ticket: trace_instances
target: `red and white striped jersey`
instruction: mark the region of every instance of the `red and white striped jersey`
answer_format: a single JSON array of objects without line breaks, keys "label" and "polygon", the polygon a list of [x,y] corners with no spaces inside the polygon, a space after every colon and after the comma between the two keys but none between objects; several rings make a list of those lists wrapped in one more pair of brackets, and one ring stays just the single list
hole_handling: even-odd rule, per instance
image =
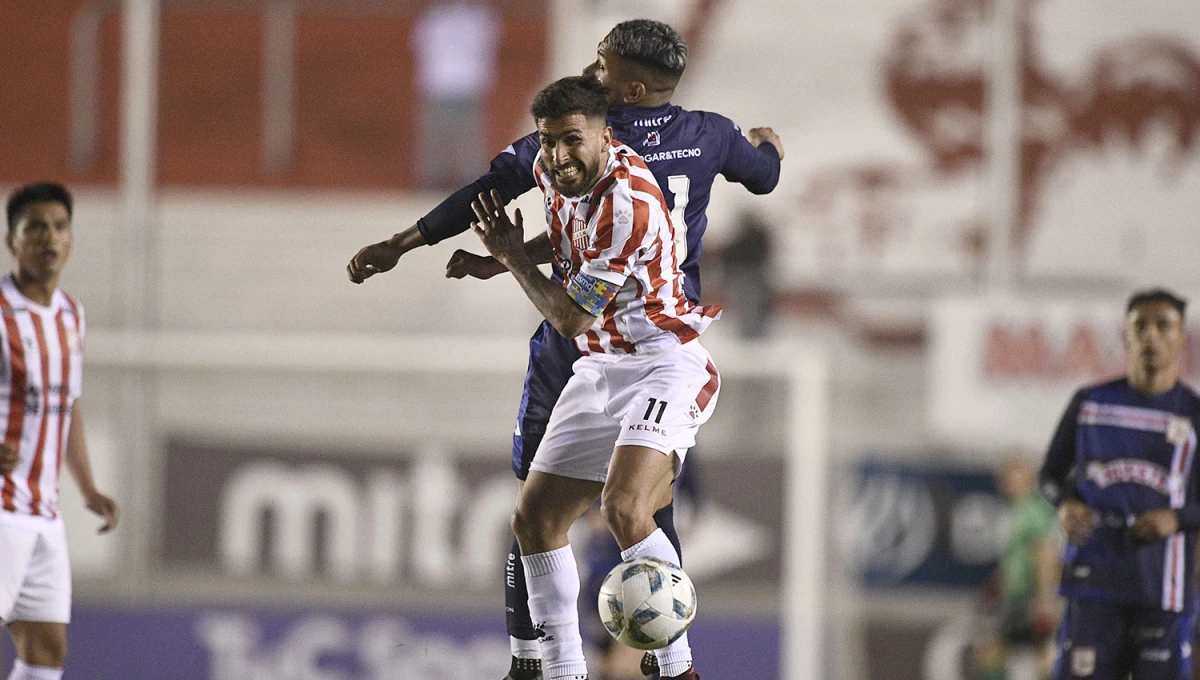
[{"label": "red and white striped jersey", "polygon": [[565,197],[555,189],[542,165],[542,152],[535,158],[534,169],[537,182],[544,192],[548,232],[557,258],[565,273],[565,285],[582,295],[611,286],[619,289],[614,299],[600,310],[581,302],[581,306],[599,315],[589,330],[573,339],[582,353],[631,354],[685,343],[697,338],[720,313],[719,306],[695,306],[683,293],[683,275],[674,245],[675,233],[663,195],[647,165],[629,146],[613,141],[608,162],[593,190],[580,197]]},{"label": "red and white striped jersey", "polygon": [[57,517],[59,474],[66,449],[72,406],[81,393],[82,381],[84,315],[82,306],[60,290],[55,290],[49,308],[33,302],[20,293],[11,275],[0,279],[0,344],[4,361],[0,365],[0,426],[4,427],[4,443],[18,449],[18,463],[13,472],[3,476],[0,486],[0,510],[11,513]]}]

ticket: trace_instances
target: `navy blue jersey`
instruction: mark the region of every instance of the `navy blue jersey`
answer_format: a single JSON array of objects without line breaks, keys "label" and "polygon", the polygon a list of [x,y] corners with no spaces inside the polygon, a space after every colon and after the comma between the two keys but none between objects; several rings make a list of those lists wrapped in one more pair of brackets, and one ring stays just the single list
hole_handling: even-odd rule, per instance
[{"label": "navy blue jersey", "polygon": [[[1065,596],[1149,607],[1174,612],[1193,610],[1196,529],[1200,510],[1195,460],[1196,424],[1200,419],[1200,397],[1182,383],[1157,396],[1139,392],[1124,378],[1080,389],[1072,399],[1052,440],[1041,474],[1042,486],[1050,500],[1057,503],[1064,497],[1078,498],[1094,512],[1095,531],[1085,545],[1066,547],[1060,592]],[[1164,539],[1148,542],[1134,540],[1126,531],[1139,514],[1164,507],[1176,510],[1182,530]]]},{"label": "navy blue jersey", "polygon": [[[684,249],[681,268],[685,275],[684,293],[694,303],[699,303],[701,291],[699,264],[702,238],[707,226],[706,211],[710,200],[712,183],[718,175],[744,185],[751,193],[762,194],[772,191],[778,182],[780,167],[778,153],[770,143],[754,147],[730,119],[714,113],[687,110],[666,103],[659,107],[614,107],[608,115],[615,139],[626,144],[645,159],[666,199],[677,234],[677,248]],[[533,163],[540,147],[537,133],[532,133],[511,145],[494,158],[488,173],[453,194],[417,222],[418,229],[429,246],[465,231],[475,218],[469,203],[482,191],[498,190],[503,200],[508,202],[535,187]]]}]

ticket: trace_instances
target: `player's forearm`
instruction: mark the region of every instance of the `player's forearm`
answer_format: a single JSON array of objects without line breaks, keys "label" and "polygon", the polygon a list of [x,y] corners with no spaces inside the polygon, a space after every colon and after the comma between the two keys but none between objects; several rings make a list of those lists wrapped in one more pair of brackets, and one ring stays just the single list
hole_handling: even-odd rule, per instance
[{"label": "player's forearm", "polygon": [[506,258],[503,262],[541,314],[563,336],[569,338],[575,337],[590,328],[595,318],[584,311],[569,297],[564,289],[545,276],[528,256],[520,258]]},{"label": "player's forearm", "polygon": [[425,236],[420,231],[419,225],[415,225],[405,230],[397,233],[386,241],[392,247],[397,249],[401,255],[426,244]]},{"label": "player's forearm", "polygon": [[534,264],[544,264],[552,262],[554,258],[553,248],[550,241],[547,233],[543,232],[526,242],[525,241],[524,248],[526,254]]},{"label": "player's forearm", "polygon": [[77,401],[72,409],[72,419],[68,434],[65,458],[66,465],[81,492],[85,497],[97,492],[86,444],[86,438],[84,432],[83,413]]}]

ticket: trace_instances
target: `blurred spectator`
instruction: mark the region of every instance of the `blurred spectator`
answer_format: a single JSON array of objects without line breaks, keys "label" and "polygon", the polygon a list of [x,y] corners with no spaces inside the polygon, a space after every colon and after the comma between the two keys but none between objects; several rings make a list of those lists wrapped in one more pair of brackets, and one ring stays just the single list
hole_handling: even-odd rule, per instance
[{"label": "blurred spectator", "polygon": [[414,27],[411,42],[415,54],[421,111],[418,144],[418,164],[421,187],[427,189],[452,189],[468,184],[486,169],[489,155],[483,115],[494,77],[501,22],[492,7],[485,0],[456,0],[452,2],[432,2],[419,17]]},{"label": "blurred spectator", "polygon": [[1052,654],[1051,640],[1060,607],[1057,593],[1060,545],[1055,509],[1045,501],[1037,489],[1037,469],[1031,460],[1019,452],[1013,452],[1004,463],[997,480],[1000,493],[1010,502],[1007,514],[1008,534],[994,581],[994,624],[990,629],[990,639],[980,648],[977,664],[979,680],[1030,680],[1050,677]]},{"label": "blurred spectator", "polygon": [[768,269],[771,238],[767,223],[757,213],[747,212],[741,216],[736,236],[721,254],[722,280],[725,295],[738,323],[741,336],[747,339],[763,338],[768,332],[774,297],[774,293]]}]

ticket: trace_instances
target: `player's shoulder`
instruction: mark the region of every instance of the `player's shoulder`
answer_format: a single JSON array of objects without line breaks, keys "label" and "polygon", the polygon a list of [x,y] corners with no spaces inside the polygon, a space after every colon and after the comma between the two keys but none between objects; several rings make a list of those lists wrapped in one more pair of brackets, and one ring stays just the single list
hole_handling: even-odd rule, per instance
[{"label": "player's shoulder", "polygon": [[1076,400],[1082,401],[1120,402],[1130,394],[1132,389],[1126,376],[1109,379],[1087,384],[1080,388],[1076,394]]},{"label": "player's shoulder", "polygon": [[79,317],[83,317],[84,313],[84,308],[82,303],[79,299],[60,288],[56,291],[61,297],[60,306],[68,310],[73,314]]},{"label": "player's shoulder", "polygon": [[730,118],[722,114],[710,111],[679,108],[677,112],[678,123],[690,124],[708,131],[726,133],[741,133],[740,127]]},{"label": "player's shoulder", "polygon": [[1200,395],[1193,386],[1181,380],[1178,384],[1178,386],[1188,403],[1189,408],[1193,411],[1200,412]]}]

